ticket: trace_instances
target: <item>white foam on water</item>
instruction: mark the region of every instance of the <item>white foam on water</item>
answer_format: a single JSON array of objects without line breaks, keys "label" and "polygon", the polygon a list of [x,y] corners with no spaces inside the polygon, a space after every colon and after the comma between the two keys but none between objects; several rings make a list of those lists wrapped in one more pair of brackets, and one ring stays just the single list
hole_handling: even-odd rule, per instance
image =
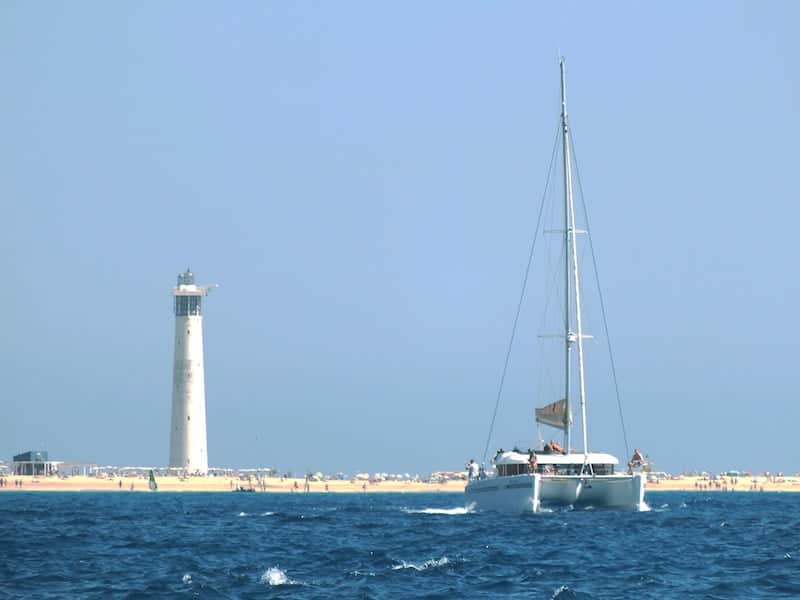
[{"label": "white foam on water", "polygon": [[294,585],[300,584],[299,582],[289,579],[285,571],[276,566],[277,567],[271,567],[262,574],[260,578],[260,583],[271,586]]},{"label": "white foam on water", "polygon": [[275,513],[271,511],[267,511],[260,514],[260,516],[271,516],[275,514]]},{"label": "white foam on water", "polygon": [[417,564],[409,562],[403,561],[399,565],[395,565],[391,568],[394,570],[407,569],[413,569],[417,571],[423,571],[428,569],[441,567],[450,564],[450,560],[444,555],[441,559],[431,559],[421,564]]},{"label": "white foam on water", "polygon": [[182,583],[189,585],[192,583],[192,579],[191,575],[187,573],[183,575],[182,579]]},{"label": "white foam on water", "polygon": [[377,575],[373,572],[366,572],[357,570],[350,572],[350,575],[357,577],[374,577]]},{"label": "white foam on water", "polygon": [[551,597],[551,600],[555,600],[561,596],[561,594],[567,594],[571,593],[571,591],[569,587],[565,585],[563,585],[557,589]]},{"label": "white foam on water", "polygon": [[461,515],[475,513],[475,504],[471,504],[464,507],[446,508],[403,509],[401,510],[408,514],[424,514],[447,515]]},{"label": "white foam on water", "polygon": [[248,516],[248,513],[244,512],[241,512],[237,515],[240,517],[244,517]]},{"label": "white foam on water", "polygon": [[640,512],[647,512],[652,511],[650,507],[646,502],[642,501],[642,503],[641,501],[636,509]]}]

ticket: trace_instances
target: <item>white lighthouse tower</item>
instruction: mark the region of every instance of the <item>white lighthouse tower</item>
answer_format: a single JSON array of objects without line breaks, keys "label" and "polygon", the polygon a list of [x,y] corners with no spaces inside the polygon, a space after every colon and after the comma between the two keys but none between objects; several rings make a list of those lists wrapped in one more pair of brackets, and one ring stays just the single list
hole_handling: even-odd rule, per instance
[{"label": "white lighthouse tower", "polygon": [[202,320],[201,298],[208,295],[209,289],[217,286],[199,286],[195,284],[194,275],[187,267],[187,272],[177,275],[177,286],[173,288],[175,319],[175,335],[170,442],[170,467],[191,474],[207,474],[208,468]]}]

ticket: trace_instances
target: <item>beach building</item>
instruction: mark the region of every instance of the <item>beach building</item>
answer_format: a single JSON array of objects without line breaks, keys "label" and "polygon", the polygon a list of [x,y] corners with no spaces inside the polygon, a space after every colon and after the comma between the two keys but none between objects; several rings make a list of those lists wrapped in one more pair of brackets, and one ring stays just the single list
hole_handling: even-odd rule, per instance
[{"label": "beach building", "polygon": [[175,334],[169,467],[182,473],[207,475],[208,469],[205,386],[204,381],[203,325],[201,300],[214,285],[200,286],[195,284],[194,274],[188,269],[177,276],[177,286],[173,288],[175,321]]},{"label": "beach building", "polygon": [[29,451],[13,456],[12,471],[14,475],[21,476],[51,476],[57,474],[60,461],[50,461],[48,451],[38,450],[40,451]]}]

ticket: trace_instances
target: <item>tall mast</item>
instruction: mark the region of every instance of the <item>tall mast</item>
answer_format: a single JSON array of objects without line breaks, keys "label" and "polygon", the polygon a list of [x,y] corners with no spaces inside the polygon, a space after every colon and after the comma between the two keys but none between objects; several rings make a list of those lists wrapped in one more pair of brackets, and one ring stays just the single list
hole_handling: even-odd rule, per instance
[{"label": "tall mast", "polygon": [[[567,419],[571,413],[570,388],[570,358],[572,345],[577,341],[578,351],[578,362],[583,452],[588,453],[586,417],[585,388],[582,321],[580,295],[580,283],[576,239],[577,233],[574,207],[566,97],[565,63],[562,57],[560,61],[561,83],[563,152],[565,204],[564,209],[565,231],[565,343]],[[574,287],[576,320],[576,332],[572,331],[570,325],[570,283]],[[568,425],[565,435],[566,449],[570,451],[570,429]]]},{"label": "tall mast", "polygon": [[566,404],[564,430],[564,447],[569,452],[571,448],[571,425],[570,420],[571,410],[570,385],[571,377],[571,349],[573,341],[570,322],[570,269],[569,265],[570,247],[570,236],[569,231],[570,213],[568,209],[571,192],[571,176],[569,154],[566,94],[565,67],[563,57],[560,61],[561,83],[561,120],[562,128],[564,187],[564,249],[565,301],[564,320],[565,358],[565,391],[564,396]]}]

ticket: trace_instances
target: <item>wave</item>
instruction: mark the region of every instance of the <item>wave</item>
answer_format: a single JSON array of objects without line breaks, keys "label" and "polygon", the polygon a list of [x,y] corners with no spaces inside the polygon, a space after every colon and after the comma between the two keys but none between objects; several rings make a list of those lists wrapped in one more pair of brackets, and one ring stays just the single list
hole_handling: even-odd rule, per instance
[{"label": "wave", "polygon": [[418,571],[423,571],[434,568],[444,567],[452,562],[444,555],[441,559],[431,559],[421,564],[416,564],[411,562],[401,561],[401,563],[392,567],[393,570],[410,569]]},{"label": "wave", "polygon": [[573,590],[565,585],[563,585],[555,591],[551,597],[551,600],[572,600],[589,599],[593,597],[587,593]]},{"label": "wave", "polygon": [[402,511],[408,514],[424,514],[447,515],[461,515],[475,513],[475,504],[471,504],[465,507],[445,508],[434,508],[412,509],[403,508]]},{"label": "wave", "polygon": [[192,579],[191,575],[187,573],[183,575],[182,579],[182,583],[189,585],[192,583]]},{"label": "wave", "polygon": [[301,585],[301,582],[289,579],[285,571],[276,566],[268,568],[260,577],[260,583],[271,586],[294,585]]},{"label": "wave", "polygon": [[243,511],[237,514],[238,517],[245,517],[249,514]]},{"label": "wave", "polygon": [[577,596],[567,585],[562,585],[557,589],[551,597],[551,600],[564,600],[577,598]]},{"label": "wave", "polygon": [[262,513],[261,512],[260,516],[272,516],[276,513],[272,511],[267,511]]}]

